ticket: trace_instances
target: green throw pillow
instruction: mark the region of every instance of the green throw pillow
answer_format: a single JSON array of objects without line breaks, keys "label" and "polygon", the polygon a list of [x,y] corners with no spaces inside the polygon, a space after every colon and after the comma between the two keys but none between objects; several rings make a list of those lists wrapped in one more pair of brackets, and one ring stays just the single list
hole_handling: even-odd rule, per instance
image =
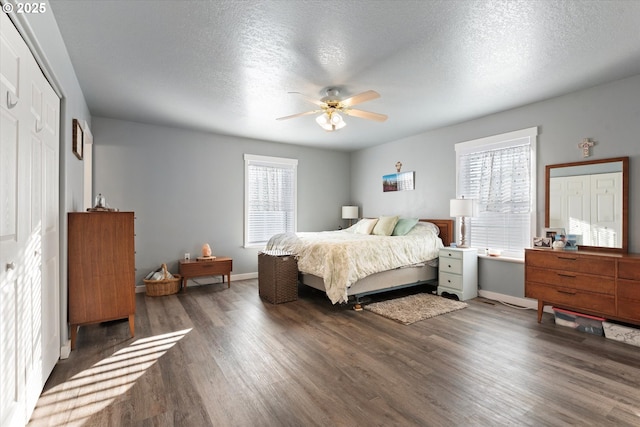
[{"label": "green throw pillow", "polygon": [[418,218],[400,218],[394,228],[392,235],[395,236],[403,236],[407,234],[418,222]]}]

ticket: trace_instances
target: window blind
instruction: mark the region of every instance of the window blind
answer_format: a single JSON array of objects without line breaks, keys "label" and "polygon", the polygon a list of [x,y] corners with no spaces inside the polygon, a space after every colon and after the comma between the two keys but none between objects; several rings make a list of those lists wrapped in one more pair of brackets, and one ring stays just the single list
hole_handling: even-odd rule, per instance
[{"label": "window blind", "polygon": [[523,256],[523,249],[531,245],[532,232],[535,228],[535,144],[535,134],[519,132],[495,136],[487,139],[473,141],[456,145],[458,174],[458,195],[475,199],[477,212],[468,222],[469,239],[471,246],[479,248],[500,248],[506,256]]},{"label": "window blind", "polygon": [[255,246],[264,245],[275,234],[286,232],[296,232],[296,196],[297,174],[297,160],[261,156],[245,155],[245,246]]}]

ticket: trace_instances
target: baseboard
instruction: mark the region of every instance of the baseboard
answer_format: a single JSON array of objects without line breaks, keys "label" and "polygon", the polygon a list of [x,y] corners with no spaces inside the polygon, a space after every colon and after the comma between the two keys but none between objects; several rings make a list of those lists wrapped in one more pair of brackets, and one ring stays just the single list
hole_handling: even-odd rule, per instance
[{"label": "baseboard", "polygon": [[[221,283],[222,279],[218,276],[213,276],[209,277],[200,277],[188,280],[191,282],[190,286],[210,285],[216,283]],[[258,279],[258,272],[253,272],[251,273],[246,273],[231,275],[231,282],[238,280]],[[134,288],[136,293],[145,293],[146,289],[144,285],[138,285]]]},{"label": "baseboard", "polygon": [[[522,298],[479,289],[478,295],[484,298],[509,304],[514,305],[521,307],[530,309],[537,310],[538,305],[537,300],[526,298]],[[553,312],[550,306],[545,306],[544,311],[549,313],[553,313]]]},{"label": "baseboard", "polygon": [[240,280],[257,279],[258,277],[258,272],[254,272],[250,273],[246,273],[234,275],[232,275],[232,281],[235,280]]},{"label": "baseboard", "polygon": [[69,358],[71,350],[70,344],[70,340],[69,340],[65,343],[67,344],[62,345],[60,351],[60,359],[64,360],[65,359]]}]

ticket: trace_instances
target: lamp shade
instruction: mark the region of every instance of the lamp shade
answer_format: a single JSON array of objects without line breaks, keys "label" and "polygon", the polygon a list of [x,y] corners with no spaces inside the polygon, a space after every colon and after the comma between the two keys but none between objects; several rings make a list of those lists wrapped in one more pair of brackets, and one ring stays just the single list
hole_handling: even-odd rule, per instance
[{"label": "lamp shade", "polygon": [[332,111],[328,113],[326,112],[316,118],[316,122],[325,130],[330,132],[333,131],[338,130],[346,126],[346,122],[343,120],[342,116],[335,112]]},{"label": "lamp shade", "polygon": [[342,219],[357,219],[359,214],[359,211],[358,206],[342,206]]},{"label": "lamp shade", "polygon": [[474,199],[450,199],[450,217],[472,217],[474,214]]}]

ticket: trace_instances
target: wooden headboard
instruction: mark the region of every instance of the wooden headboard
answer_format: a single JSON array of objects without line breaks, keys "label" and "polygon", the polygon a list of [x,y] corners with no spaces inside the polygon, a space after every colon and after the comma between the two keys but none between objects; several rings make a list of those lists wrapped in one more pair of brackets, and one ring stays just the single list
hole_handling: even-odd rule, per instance
[{"label": "wooden headboard", "polygon": [[444,246],[448,246],[452,242],[456,242],[455,237],[454,220],[450,219],[420,219],[420,221],[426,222],[430,222],[438,226],[440,230],[440,234],[439,236],[443,242]]}]

